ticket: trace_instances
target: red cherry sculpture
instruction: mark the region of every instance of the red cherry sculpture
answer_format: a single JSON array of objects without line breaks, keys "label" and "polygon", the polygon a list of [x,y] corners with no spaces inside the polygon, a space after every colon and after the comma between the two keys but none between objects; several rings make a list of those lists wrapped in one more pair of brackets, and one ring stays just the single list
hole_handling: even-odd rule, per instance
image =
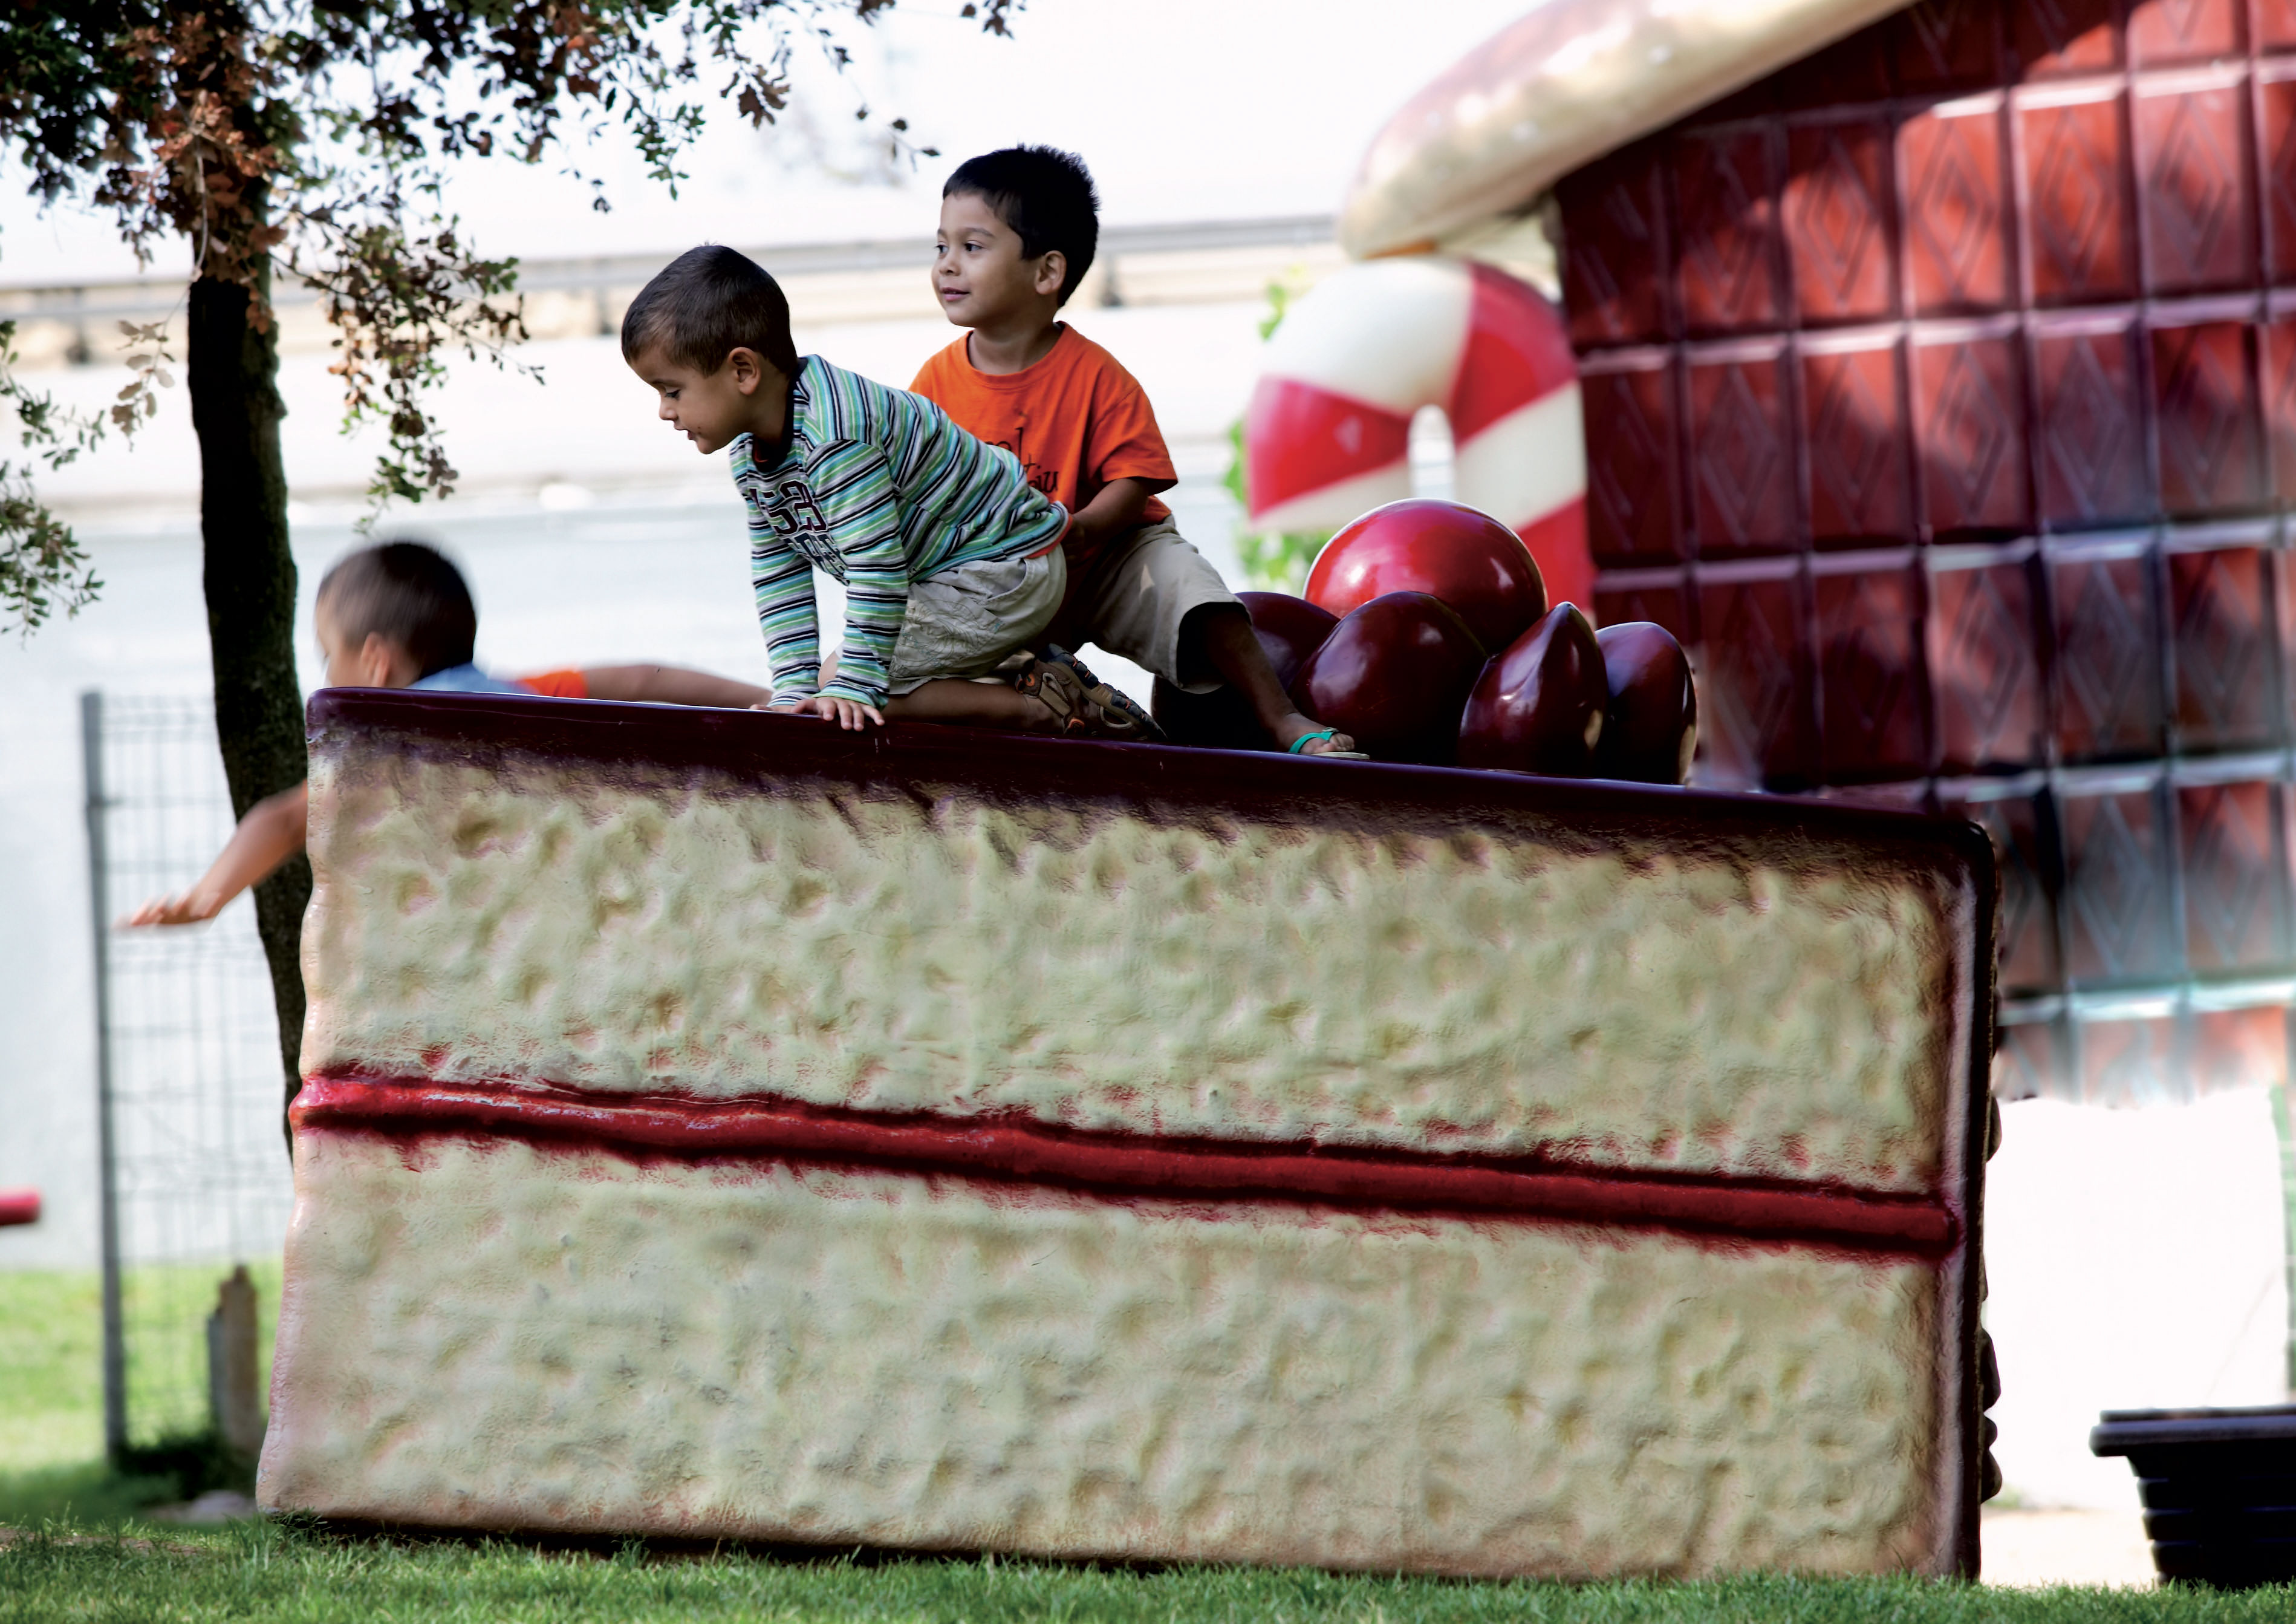
[{"label": "red cherry sculpture", "polygon": [[1449,502],[1414,498],[1385,504],[1351,521],[1324,546],[1311,569],[1304,594],[1310,602],[1342,617],[1379,596],[1401,590],[1431,594],[1452,607],[1488,650],[1504,650],[1547,610],[1546,591],[1537,563],[1519,537],[1505,524],[1480,511]]},{"label": "red cherry sculpture", "polygon": [[1246,592],[1236,595],[1252,618],[1254,629],[1281,685],[1288,691],[1300,667],[1327,640],[1339,623],[1338,615],[1303,598],[1276,593]]},{"label": "red cherry sculpture", "polygon": [[1464,710],[1457,754],[1461,766],[1564,776],[1585,776],[1592,770],[1603,732],[1608,693],[1603,660],[1594,629],[1574,604],[1559,604],[1485,667]]},{"label": "red cherry sculpture", "polygon": [[1697,740],[1697,697],[1689,663],[1680,644],[1663,627],[1652,622],[1628,622],[1604,627],[1595,635],[1607,672],[1608,718],[1597,753],[1595,773],[1605,777],[1668,784],[1685,783]]},{"label": "red cherry sculpture", "polygon": [[[1152,714],[1175,742],[1201,747],[1268,750],[1274,742],[1260,726],[1242,691],[1226,685],[1204,693],[1192,693],[1158,677],[1152,691]],[[1339,624],[1337,617],[1300,598],[1276,593],[1246,592],[1236,595],[1252,620],[1254,632],[1280,685],[1288,690],[1300,667]]]},{"label": "red cherry sculpture", "polygon": [[1422,592],[1395,592],[1376,598],[1344,617],[1325,642],[1303,664],[1289,692],[1305,714],[1355,737],[1357,748],[1379,760],[1447,765],[1456,758],[1460,714],[1486,656],[1464,621],[1442,601]]}]

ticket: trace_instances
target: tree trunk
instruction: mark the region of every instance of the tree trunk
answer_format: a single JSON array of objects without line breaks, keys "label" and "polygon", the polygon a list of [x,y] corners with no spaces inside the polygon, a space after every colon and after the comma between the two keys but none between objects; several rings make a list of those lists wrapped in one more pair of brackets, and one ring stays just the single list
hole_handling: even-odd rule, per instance
[{"label": "tree trunk", "polygon": [[[286,485],[279,429],[285,409],[276,387],[276,328],[256,332],[248,320],[253,299],[247,288],[203,275],[193,284],[189,296],[188,386],[201,450],[204,593],[208,614],[217,734],[235,816],[307,776],[305,728],[294,655],[297,571],[290,549]],[[287,1101],[299,1087],[299,1060],[305,1007],[299,955],[301,924],[313,884],[308,860],[300,854],[255,889],[258,927],[272,977]]]}]

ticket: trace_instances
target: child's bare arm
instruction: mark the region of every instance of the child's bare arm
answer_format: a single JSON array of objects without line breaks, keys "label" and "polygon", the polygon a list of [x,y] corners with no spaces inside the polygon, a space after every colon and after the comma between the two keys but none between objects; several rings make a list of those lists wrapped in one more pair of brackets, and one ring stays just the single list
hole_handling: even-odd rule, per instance
[{"label": "child's bare arm", "polygon": [[1157,488],[1156,482],[1128,477],[1111,480],[1089,503],[1071,514],[1067,540],[1090,545],[1138,528],[1142,524],[1146,504]]},{"label": "child's bare arm", "polygon": [[770,700],[773,690],[700,670],[670,665],[635,664],[585,668],[583,674],[591,699],[734,709],[750,708]]},{"label": "child's bare arm", "polygon": [[152,898],[121,923],[127,926],[176,925],[209,921],[244,890],[264,879],[305,846],[308,826],[308,782],[259,801],[242,819],[208,872],[189,890],[176,896]]}]

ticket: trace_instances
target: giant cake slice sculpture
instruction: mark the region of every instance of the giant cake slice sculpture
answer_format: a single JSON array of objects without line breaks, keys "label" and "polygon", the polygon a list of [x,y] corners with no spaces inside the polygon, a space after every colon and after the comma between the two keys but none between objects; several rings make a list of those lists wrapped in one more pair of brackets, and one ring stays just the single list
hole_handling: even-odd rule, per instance
[{"label": "giant cake slice sculpture", "polygon": [[354,1522],[1499,1575],[1974,1570],[1982,1448],[1977,1304],[1993,916],[1991,853],[1970,825],[1860,809],[1478,772],[893,729],[864,736],[770,715],[338,690],[314,701],[305,1089],[261,1503]]}]

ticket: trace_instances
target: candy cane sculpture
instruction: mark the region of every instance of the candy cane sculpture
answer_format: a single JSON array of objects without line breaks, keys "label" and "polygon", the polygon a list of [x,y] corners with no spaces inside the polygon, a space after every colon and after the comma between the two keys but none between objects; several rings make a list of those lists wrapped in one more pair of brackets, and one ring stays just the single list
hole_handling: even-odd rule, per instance
[{"label": "candy cane sculpture", "polygon": [[1323,282],[1292,308],[1268,342],[1245,423],[1246,465],[1252,521],[1275,530],[1334,529],[1374,505],[1409,495],[1408,435],[1413,413],[1430,404],[1444,408],[1455,434],[1457,499],[1501,518],[1523,537],[1545,574],[1550,598],[1591,607],[1594,572],[1585,537],[1585,451],[1574,361],[1560,314],[1534,287],[1483,265],[1430,257],[1383,258],[1350,266]]}]

